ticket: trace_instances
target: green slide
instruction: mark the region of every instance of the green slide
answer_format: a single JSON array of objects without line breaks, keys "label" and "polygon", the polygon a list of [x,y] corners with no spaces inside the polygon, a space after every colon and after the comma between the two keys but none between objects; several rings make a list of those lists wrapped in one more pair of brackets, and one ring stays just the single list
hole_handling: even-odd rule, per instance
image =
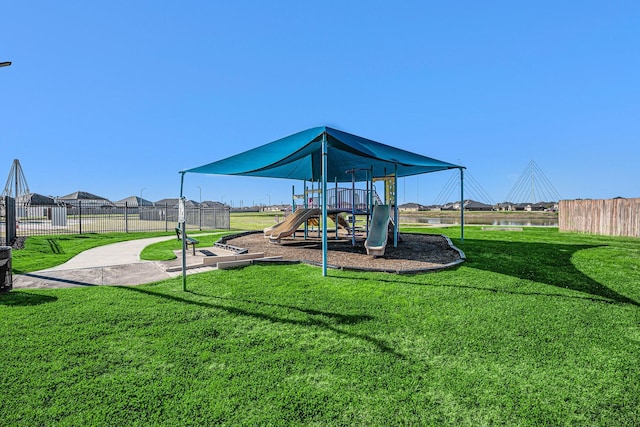
[{"label": "green slide", "polygon": [[375,205],[373,209],[372,218],[368,236],[365,242],[365,247],[367,251],[367,254],[374,256],[383,256],[384,254],[388,236],[388,224],[390,220],[390,209],[389,205]]}]

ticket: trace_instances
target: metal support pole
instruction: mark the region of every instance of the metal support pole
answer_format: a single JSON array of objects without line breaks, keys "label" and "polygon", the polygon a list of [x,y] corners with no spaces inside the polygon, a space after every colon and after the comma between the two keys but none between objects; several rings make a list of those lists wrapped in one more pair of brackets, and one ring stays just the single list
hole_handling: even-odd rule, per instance
[{"label": "metal support pole", "polygon": [[339,217],[339,213],[338,192],[338,180],[336,176],[335,179],[335,191],[334,198],[335,220],[335,240],[338,240]]},{"label": "metal support pole", "polygon": [[295,210],[295,185],[292,185],[292,214]]},{"label": "metal support pole", "polygon": [[327,277],[327,229],[326,225],[327,221],[327,205],[326,201],[327,185],[327,163],[328,159],[327,144],[326,132],[323,132],[322,145],[322,221],[323,227],[322,238],[322,276]]},{"label": "metal support pole", "polygon": [[460,177],[461,199],[461,231],[461,241],[464,241],[464,168],[460,167]]},{"label": "metal support pole", "polygon": [[397,163],[394,166],[394,193],[393,197],[394,201],[394,248],[396,248],[398,243],[398,230],[399,226],[398,219],[398,197],[397,192],[398,194],[397,175]]},{"label": "metal support pole", "polygon": [[168,220],[167,216],[168,208],[168,203],[165,202],[165,207],[163,217],[164,215],[165,225],[165,232],[168,232]]},{"label": "metal support pole", "polygon": [[[371,191],[369,197],[368,204],[369,204],[368,208],[369,208],[367,217],[370,224],[371,223],[374,201],[374,190],[375,192],[374,183],[373,170],[373,166],[371,166],[370,169],[370,181],[371,181],[370,185]],[[368,232],[367,235],[368,237]]]},{"label": "metal support pole", "polygon": [[352,246],[355,246],[356,242],[355,241],[355,227],[356,221],[355,198],[355,179],[356,169],[352,169],[352,191],[351,195],[352,219],[351,224],[352,222],[352,228],[351,232],[352,236]]},{"label": "metal support pole", "polygon": [[366,211],[367,209],[366,218],[366,222],[365,226],[366,236],[368,236],[369,232],[369,222],[370,202],[371,192],[369,178],[368,170],[365,170],[366,192]]},{"label": "metal support pole", "polygon": [[[319,202],[319,207],[321,207],[320,203],[324,203],[325,207],[326,205],[325,201],[326,193],[326,186],[323,186],[323,181],[326,185],[326,178],[324,181],[322,179],[318,181],[318,186],[317,190],[319,195],[319,199],[318,204]],[[317,238],[321,238],[321,233],[322,233],[321,229],[320,220],[318,222],[317,234]],[[322,224],[322,228],[326,228],[324,221]],[[320,201],[321,196],[322,197],[322,201]],[[326,217],[325,220],[326,222]]]},{"label": "metal support pole", "polygon": [[[187,285],[186,262],[186,225],[185,218],[179,218],[181,232],[182,234],[182,279],[183,291],[187,291]],[[179,206],[184,206],[183,190],[184,178],[185,174],[184,171],[181,175],[180,193]],[[179,207],[179,211],[181,210]]]},{"label": "metal support pole", "polygon": [[[306,180],[304,180],[304,192],[303,190],[304,196],[304,207],[305,209],[309,208],[308,197],[308,189],[306,184]],[[307,240],[308,236],[308,224],[305,220],[304,225],[304,240]]]}]

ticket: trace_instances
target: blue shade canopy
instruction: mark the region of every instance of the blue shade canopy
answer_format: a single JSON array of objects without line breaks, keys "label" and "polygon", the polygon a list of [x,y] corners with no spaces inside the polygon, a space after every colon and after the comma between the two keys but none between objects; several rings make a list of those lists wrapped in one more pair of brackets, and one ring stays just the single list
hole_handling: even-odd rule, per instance
[{"label": "blue shade canopy", "polygon": [[308,129],[224,159],[197,167],[180,171],[180,173],[197,173],[265,177],[315,181],[322,180],[322,135],[326,132],[327,142],[327,181],[350,182],[353,174],[346,171],[356,170],[356,181],[363,181],[368,178],[388,176],[397,171],[397,177],[409,176],[457,168],[461,166],[413,153],[328,127],[317,127]]}]

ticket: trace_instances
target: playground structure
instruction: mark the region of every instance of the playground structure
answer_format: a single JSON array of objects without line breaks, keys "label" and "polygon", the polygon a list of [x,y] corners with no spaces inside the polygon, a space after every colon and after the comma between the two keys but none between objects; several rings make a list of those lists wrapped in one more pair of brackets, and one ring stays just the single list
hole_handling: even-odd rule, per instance
[{"label": "playground structure", "polygon": [[[411,152],[329,127],[321,126],[301,131],[232,156],[199,166],[180,171],[180,199],[184,201],[184,182],[186,173],[194,173],[291,179],[304,181],[305,189],[308,182],[317,183],[320,190],[322,235],[322,275],[327,276],[327,220],[329,212],[329,190],[333,181],[337,184],[351,181],[353,190],[356,182],[366,183],[368,189],[376,179],[393,180],[393,192],[395,193],[398,178],[453,169],[459,169],[462,184],[464,167]],[[385,204],[394,205],[394,248],[398,241],[398,213],[397,198],[394,193],[393,202],[385,200]],[[352,213],[351,223],[355,225],[356,204],[352,197],[351,209]],[[368,212],[372,211],[373,201],[370,196],[365,203],[368,207]],[[183,290],[186,290],[186,266],[183,265]],[[308,198],[304,197],[304,207],[308,208]],[[461,201],[464,196],[461,184]],[[462,211],[460,223],[464,224]],[[461,238],[464,239],[463,230],[461,226]],[[186,250],[183,244],[183,258]]]},{"label": "playground structure", "polygon": [[[383,256],[388,238],[388,225],[393,223],[394,245],[397,240],[397,222],[390,219],[391,208],[396,207],[396,193],[394,176],[385,176],[367,181],[365,189],[355,188],[355,180],[352,184],[352,188],[341,188],[336,184],[335,188],[326,189],[326,198],[327,216],[335,225],[335,239],[339,238],[339,231],[344,230],[351,237],[352,245],[356,246],[356,237],[361,228],[357,226],[358,216],[364,216],[364,238],[368,242],[367,252],[375,256]],[[294,235],[299,228],[304,225],[304,239],[308,236],[309,226],[316,226],[319,234],[321,229],[320,210],[322,203],[322,191],[319,185],[315,189],[313,181],[309,189],[305,183],[304,193],[296,195],[294,186],[292,205],[294,213],[276,225],[264,229],[264,236],[274,243],[280,243],[282,238]],[[375,187],[375,182],[384,182],[384,202],[380,197]],[[342,214],[351,214],[348,221]],[[384,230],[379,229],[384,221]]]}]

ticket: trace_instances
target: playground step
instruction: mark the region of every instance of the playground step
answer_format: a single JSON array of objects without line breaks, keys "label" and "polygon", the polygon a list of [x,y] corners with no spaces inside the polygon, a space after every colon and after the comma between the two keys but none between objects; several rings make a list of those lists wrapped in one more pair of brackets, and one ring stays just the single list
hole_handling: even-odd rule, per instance
[{"label": "playground step", "polygon": [[283,258],[280,256],[276,256],[274,257],[265,257],[253,259],[246,259],[231,261],[220,262],[216,265],[218,269],[228,269],[237,267],[241,267],[253,264],[256,261],[275,261]]},{"label": "playground step", "polygon": [[238,247],[218,242],[214,244],[214,248],[215,247],[231,251],[239,254],[243,254],[248,252],[248,249]]},{"label": "playground step", "polygon": [[230,261],[247,260],[259,258],[264,258],[264,252],[258,252],[256,253],[248,253],[233,255],[227,255],[212,257],[206,257],[202,259],[202,265],[209,266],[213,266],[221,263]]}]

